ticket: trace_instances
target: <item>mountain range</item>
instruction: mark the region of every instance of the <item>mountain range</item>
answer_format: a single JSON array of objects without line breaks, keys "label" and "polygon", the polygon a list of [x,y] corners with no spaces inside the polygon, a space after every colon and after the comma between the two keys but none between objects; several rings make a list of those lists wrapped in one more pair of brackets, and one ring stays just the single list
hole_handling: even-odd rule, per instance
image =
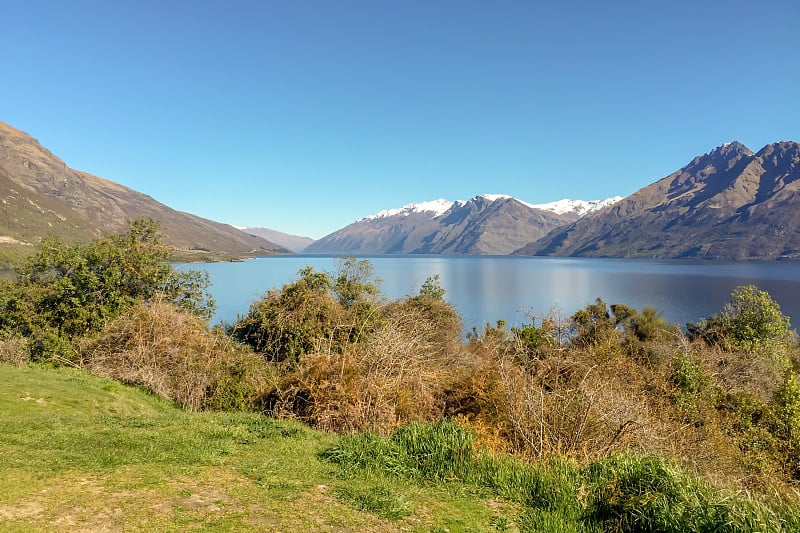
[{"label": "mountain range", "polygon": [[313,253],[379,254],[387,253],[407,254],[451,254],[504,255],[509,254],[531,241],[542,237],[552,230],[575,221],[587,213],[614,203],[619,197],[601,201],[564,200],[547,204],[534,205],[506,195],[487,194],[478,196],[466,201],[451,202],[443,199],[406,205],[401,208],[386,210],[366,217],[324,237],[305,248],[304,252]]},{"label": "mountain range", "polygon": [[488,194],[461,201],[437,200],[415,203],[369,215],[316,241],[263,228],[237,228],[175,210],[146,195],[100,177],[72,169],[27,134],[0,121],[0,267],[31,252],[43,236],[51,233],[72,241],[83,241],[124,230],[128,221],[145,215],[161,222],[166,242],[175,248],[177,258],[197,260],[229,259],[291,252],[350,254],[503,254],[607,257],[746,259],[800,259],[800,143],[787,141],[768,144],[755,153],[739,142],[727,143],[691,160],[686,166],[624,198],[618,197],[592,201],[566,200],[536,205],[506,195]]},{"label": "mountain range", "polygon": [[567,256],[738,259],[800,259],[800,145],[796,142],[779,142],[767,145],[755,153],[740,143],[732,141],[696,158],[686,166],[608,207],[555,230],[519,249],[517,254]]},{"label": "mountain range", "polygon": [[82,241],[125,230],[128,221],[145,216],[153,218],[161,223],[166,243],[176,248],[176,257],[188,259],[207,259],[236,258],[289,252],[285,248],[263,238],[239,230],[234,227],[175,210],[146,195],[105,179],[69,167],[29,135],[0,121],[0,264],[25,255],[47,234],[55,234],[72,241]]}]

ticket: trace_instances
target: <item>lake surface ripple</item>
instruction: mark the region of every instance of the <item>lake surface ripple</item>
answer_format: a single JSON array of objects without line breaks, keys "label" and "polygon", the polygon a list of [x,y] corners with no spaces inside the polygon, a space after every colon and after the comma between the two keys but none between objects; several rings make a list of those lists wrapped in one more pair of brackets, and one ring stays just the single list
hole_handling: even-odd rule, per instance
[{"label": "lake surface ripple", "polygon": [[[720,311],[737,285],[753,284],[770,293],[787,315],[800,321],[800,262],[711,262],[497,256],[379,255],[357,257],[372,262],[377,277],[381,279],[381,290],[390,300],[416,294],[426,278],[438,274],[448,300],[461,312],[467,329],[503,318],[510,326],[528,322],[525,313],[545,314],[554,308],[560,316],[567,316],[600,297],[608,303],[621,303],[639,309],[648,306],[656,307],[668,321],[680,324],[698,320]],[[231,322],[247,311],[250,304],[272,288],[278,288],[296,279],[299,269],[310,266],[316,270],[335,271],[337,256],[299,254],[254,259],[242,262],[176,265],[181,269],[195,269],[208,271],[212,284],[211,291],[219,307],[212,322]]]}]

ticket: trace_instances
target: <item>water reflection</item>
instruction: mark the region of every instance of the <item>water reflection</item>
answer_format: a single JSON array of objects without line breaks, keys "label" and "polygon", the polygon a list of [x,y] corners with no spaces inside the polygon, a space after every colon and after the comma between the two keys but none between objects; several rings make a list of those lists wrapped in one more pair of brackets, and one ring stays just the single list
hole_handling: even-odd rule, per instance
[{"label": "water reflection", "polygon": [[[436,256],[362,256],[373,263],[377,277],[383,279],[381,289],[391,299],[416,294],[427,277],[438,274],[447,298],[462,314],[467,328],[502,318],[512,325],[525,321],[525,311],[543,314],[556,307],[562,315],[568,315],[601,297],[608,303],[622,303],[637,308],[653,306],[672,322],[682,324],[708,316],[720,310],[737,285],[754,284],[769,292],[788,316],[800,318],[800,264],[786,262],[764,263],[658,261],[567,258]],[[297,255],[256,259],[239,263],[218,263],[202,265],[182,265],[181,268],[203,268],[209,272],[213,284],[212,292],[219,306],[215,321],[231,321],[247,311],[249,304],[272,287],[279,287],[295,279],[299,269],[307,266],[329,271],[335,268],[336,258],[328,256]]]}]

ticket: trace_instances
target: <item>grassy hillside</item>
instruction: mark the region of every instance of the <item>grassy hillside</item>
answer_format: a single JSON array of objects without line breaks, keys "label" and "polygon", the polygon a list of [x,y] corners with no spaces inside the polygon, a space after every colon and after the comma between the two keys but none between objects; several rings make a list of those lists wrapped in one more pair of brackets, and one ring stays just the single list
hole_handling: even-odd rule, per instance
[{"label": "grassy hillside", "polygon": [[470,434],[451,422],[402,426],[389,438],[366,433],[339,437],[311,430],[299,424],[246,413],[187,412],[143,391],[76,370],[0,365],[0,528],[6,531],[167,530],[254,531],[532,531],[540,532],[667,531],[793,531],[800,523],[800,515],[794,507],[766,504],[716,489],[660,459],[627,454],[611,456],[583,467],[562,459],[532,465],[475,449]]},{"label": "grassy hillside", "polygon": [[122,230],[130,220],[146,217],[159,221],[165,232],[165,240],[173,249],[177,260],[215,260],[289,253],[286,249],[262,238],[241,231],[231,226],[175,210],[144,194],[103,178],[70,168],[31,136],[0,121],[0,244],[0,268],[6,267],[31,254],[44,237],[55,235],[70,242],[85,242]]},{"label": "grassy hillside", "polygon": [[[17,368],[0,363],[0,515],[0,529],[7,531],[124,530],[157,531],[192,529],[274,531],[446,531],[481,531],[495,529],[490,524],[508,522],[513,506],[460,491],[374,476],[343,479],[339,468],[319,458],[318,453],[334,444],[338,438],[291,422],[279,422],[253,413],[190,413],[138,389],[71,369]],[[377,492],[380,497],[373,513],[359,510],[367,495]]]}]

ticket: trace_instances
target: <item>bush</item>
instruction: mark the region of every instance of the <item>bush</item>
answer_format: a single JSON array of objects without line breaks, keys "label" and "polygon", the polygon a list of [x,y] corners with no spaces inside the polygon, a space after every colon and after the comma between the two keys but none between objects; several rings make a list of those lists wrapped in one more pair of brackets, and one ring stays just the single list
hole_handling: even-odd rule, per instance
[{"label": "bush", "polygon": [[264,298],[251,304],[249,312],[229,328],[228,332],[234,340],[247,345],[270,361],[297,361],[301,355],[338,347],[344,325],[344,311],[332,294],[332,282],[327,274],[313,271],[312,267],[307,267],[299,272],[299,277],[295,282],[286,285],[280,290],[271,290]]},{"label": "bush", "polygon": [[141,303],[130,310],[126,315],[108,323],[97,336],[84,340],[80,347],[81,363],[93,372],[130,384],[143,386],[154,393],[177,403],[190,410],[212,409],[219,410],[256,410],[261,408],[263,396],[268,386],[269,370],[263,358],[232,342],[220,333],[209,329],[203,320],[178,309],[172,303],[156,301],[149,304]]},{"label": "bush", "polygon": [[376,280],[372,279],[373,267],[368,261],[357,261],[353,258],[346,258],[339,264],[339,272],[332,274],[314,271],[310,266],[299,271],[297,280],[284,286],[279,290],[272,290],[262,299],[251,304],[249,312],[228,328],[228,332],[235,340],[250,346],[270,361],[281,361],[297,362],[304,355],[315,353],[341,353],[347,345],[365,340],[380,323],[382,316],[378,305],[379,293]]},{"label": "bush", "polygon": [[703,338],[708,344],[718,345],[727,350],[740,349],[750,353],[762,350],[771,350],[788,346],[794,339],[790,326],[790,319],[781,313],[780,307],[766,291],[762,291],[752,285],[736,287],[731,295],[731,299],[725,306],[722,312],[696,324],[686,324],[691,336]]},{"label": "bush", "polygon": [[209,282],[206,274],[193,271],[180,273],[169,264],[169,249],[162,243],[157,224],[150,219],[140,219],[130,223],[127,233],[114,235],[85,244],[69,244],[55,237],[43,240],[40,251],[18,270],[16,282],[4,282],[0,290],[0,330],[30,339],[29,346],[33,360],[74,360],[73,341],[81,336],[95,334],[107,323],[138,303],[162,299],[206,319],[213,314],[214,304],[206,290]]},{"label": "bush", "polygon": [[272,412],[278,415],[296,417],[318,428],[341,431],[368,429],[385,432],[411,420],[435,420],[443,415],[447,391],[466,366],[459,343],[460,324],[454,311],[444,302],[421,302],[415,299],[388,304],[384,310],[381,325],[359,342],[340,347],[340,353],[308,353],[295,363],[280,366],[282,376],[270,395]]},{"label": "bush", "polygon": [[610,313],[607,305],[601,298],[597,298],[595,304],[591,304],[573,314],[571,318],[575,332],[571,342],[578,346],[594,346],[607,343],[616,344],[618,340],[617,324]]}]

